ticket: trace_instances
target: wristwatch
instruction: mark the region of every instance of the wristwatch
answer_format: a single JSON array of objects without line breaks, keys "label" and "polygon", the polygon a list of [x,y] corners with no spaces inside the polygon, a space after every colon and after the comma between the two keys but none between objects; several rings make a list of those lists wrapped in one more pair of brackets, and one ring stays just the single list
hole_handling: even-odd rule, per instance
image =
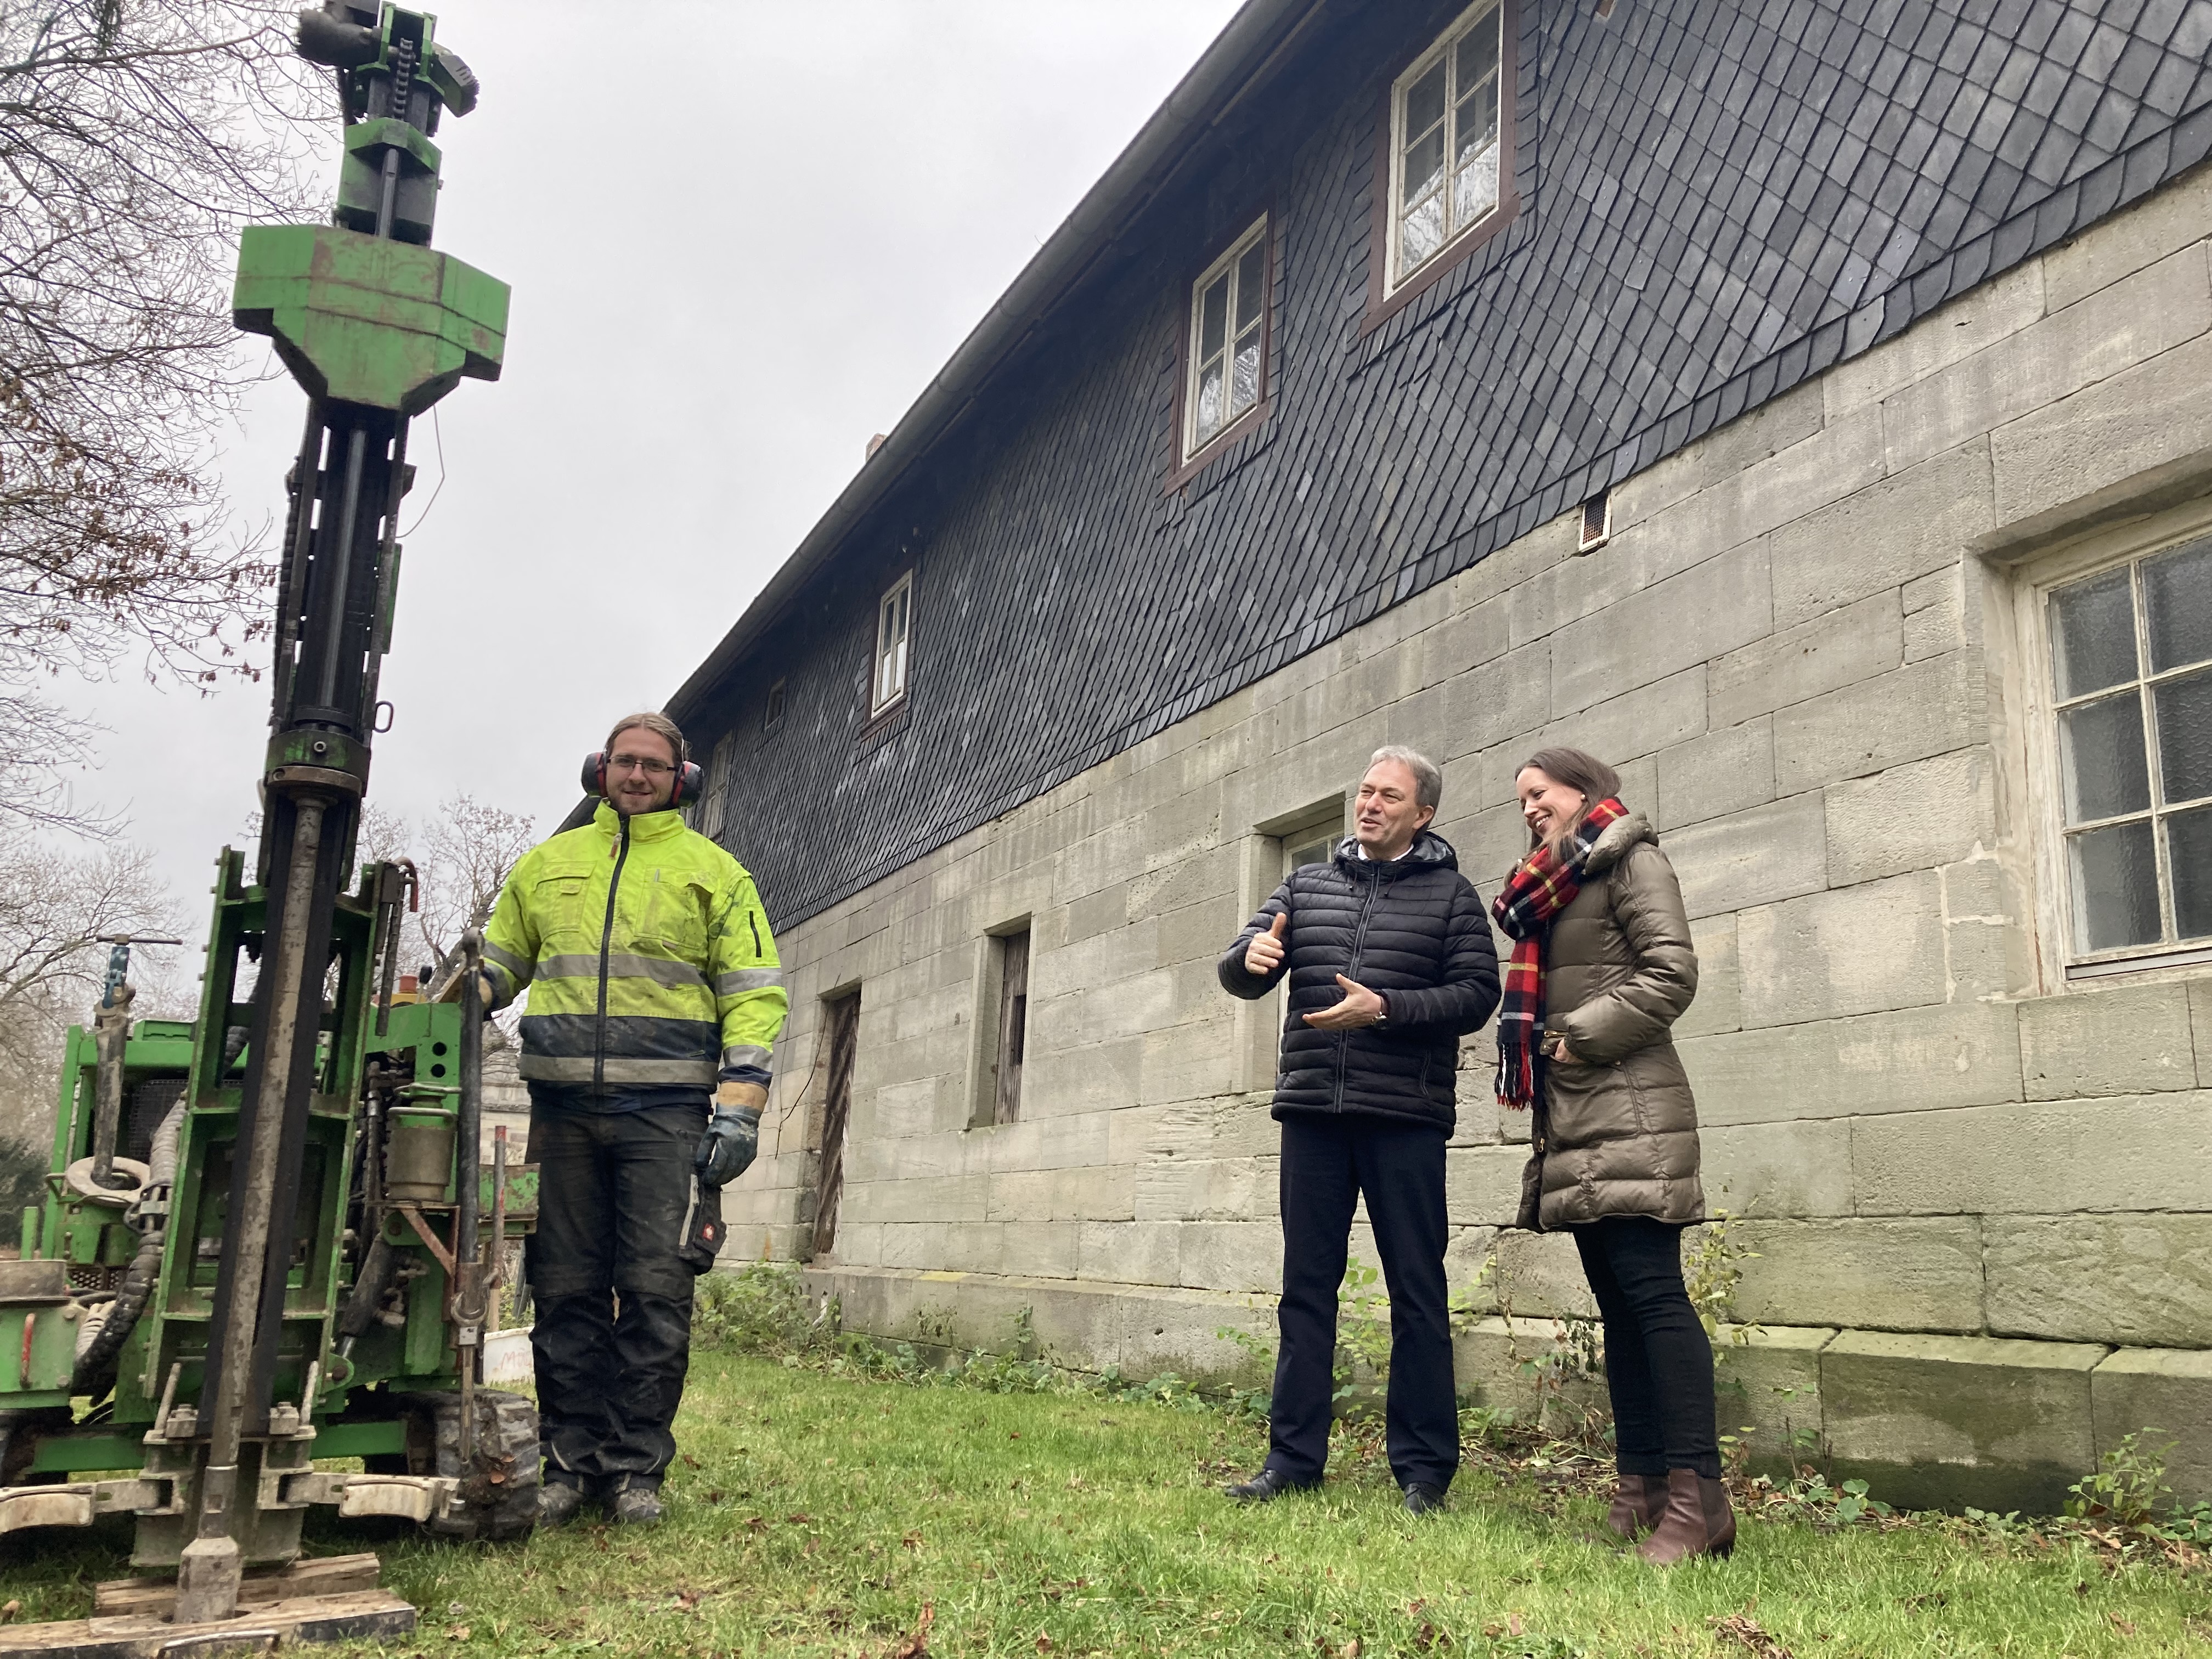
[{"label": "wristwatch", "polygon": [[1373,1029],[1382,1029],[1389,1026],[1389,1014],[1387,995],[1379,992],[1376,994],[1382,1006],[1382,1011],[1374,1022]]}]

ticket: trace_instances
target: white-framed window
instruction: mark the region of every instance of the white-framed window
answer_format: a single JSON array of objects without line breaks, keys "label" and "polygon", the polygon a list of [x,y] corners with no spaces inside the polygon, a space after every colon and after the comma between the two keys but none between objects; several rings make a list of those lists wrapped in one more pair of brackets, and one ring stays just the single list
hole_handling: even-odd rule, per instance
[{"label": "white-framed window", "polygon": [[1414,274],[1443,250],[1498,210],[1502,192],[1501,56],[1504,7],[1500,0],[1479,0],[1394,84],[1391,102],[1391,152],[1389,267],[1393,288]]},{"label": "white-framed window", "polygon": [[2052,875],[2061,892],[2064,957],[2069,978],[2212,956],[2212,534],[2151,548],[2089,572],[2067,572],[2035,590],[2044,705],[2038,738],[2051,777]]},{"label": "white-framed window", "polygon": [[872,714],[882,713],[904,696],[907,691],[910,641],[912,572],[903,574],[883,596],[879,603],[874,658],[871,708]]},{"label": "white-framed window", "polygon": [[1263,215],[1194,283],[1191,294],[1183,458],[1188,459],[1258,404],[1263,391],[1267,274],[1267,218]]}]

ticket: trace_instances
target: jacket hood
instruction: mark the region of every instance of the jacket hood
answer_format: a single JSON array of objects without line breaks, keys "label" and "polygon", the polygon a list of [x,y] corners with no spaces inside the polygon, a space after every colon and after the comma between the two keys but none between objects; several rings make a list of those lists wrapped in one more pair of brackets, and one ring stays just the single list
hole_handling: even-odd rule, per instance
[{"label": "jacket hood", "polygon": [[1583,866],[1586,874],[1599,874],[1613,867],[1632,847],[1644,841],[1656,842],[1657,838],[1648,820],[1641,813],[1631,813],[1610,824],[1601,833]]},{"label": "jacket hood", "polygon": [[[1394,874],[1418,867],[1440,867],[1455,871],[1459,868],[1455,850],[1450,844],[1435,832],[1425,829],[1418,834],[1407,853],[1390,866]],[[1356,837],[1347,836],[1339,842],[1334,856],[1336,860],[1355,872],[1370,866],[1371,861],[1360,858]]]},{"label": "jacket hood", "polygon": [[[629,817],[629,832],[632,842],[656,840],[681,831],[685,828],[681,810],[674,807]],[[611,837],[619,836],[623,816],[603,799],[595,808],[592,821],[594,827]]]}]

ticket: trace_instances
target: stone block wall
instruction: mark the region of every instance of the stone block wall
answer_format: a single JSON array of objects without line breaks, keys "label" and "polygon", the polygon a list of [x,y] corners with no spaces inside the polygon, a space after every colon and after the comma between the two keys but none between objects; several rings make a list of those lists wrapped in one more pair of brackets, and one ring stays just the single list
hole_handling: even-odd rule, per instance
[{"label": "stone block wall", "polygon": [[[1279,1280],[1274,1150],[1261,1030],[1215,983],[1213,961],[1279,873],[1281,848],[1262,832],[1342,798],[1379,744],[1412,743],[1445,768],[1441,830],[1486,896],[1524,846],[1510,779],[1532,748],[1571,742],[1613,761],[1680,871],[1704,967],[1699,996],[1677,1035],[1700,1103],[1707,1191],[1750,1249],[1735,1311],[1761,1327],[1745,1420],[1772,1439],[1796,1401],[1832,1455],[1905,1501],[2047,1502],[2132,1423],[2184,1435],[2175,1470],[2212,1492],[2212,994],[2206,970],[2167,970],[2069,985],[2053,969],[2038,791],[2024,737],[2035,665],[2019,659],[2014,562],[2107,524],[2175,508],[2212,490],[2212,182],[2201,172],[1613,489],[1611,541],[1584,557],[1563,520],[793,929],[781,940],[794,993],[761,1162],[727,1199],[733,1253],[805,1255],[822,1163],[823,997],[860,988],[860,1035],[835,1250],[811,1268],[858,1328],[908,1336],[918,1311],[950,1309],[979,1342],[1013,1297],[1073,1363],[1227,1375],[1243,1354],[1212,1334],[1231,1316],[1263,1317]],[[1448,1153],[1455,1285],[1494,1255],[1488,1305],[1521,1318],[1590,1311],[1567,1241],[1510,1232],[1527,1128],[1489,1101],[1487,1037],[1464,1049],[1460,1127]],[[1024,921],[1031,932],[1028,1057],[1018,1122],[976,1128],[980,939]],[[1463,1388],[1486,1374],[1480,1328],[1463,1345]]]}]

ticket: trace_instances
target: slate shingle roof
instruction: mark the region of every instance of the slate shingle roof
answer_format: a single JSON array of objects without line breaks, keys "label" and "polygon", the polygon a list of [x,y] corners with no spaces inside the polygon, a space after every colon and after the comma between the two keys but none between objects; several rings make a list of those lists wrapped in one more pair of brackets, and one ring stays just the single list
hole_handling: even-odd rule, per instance
[{"label": "slate shingle roof", "polygon": [[[780,926],[804,918],[1301,655],[2124,204],[2154,190],[2212,151],[2212,0],[1624,0],[1601,21],[1586,0],[1520,0],[1516,222],[1385,325],[1362,334],[1381,87],[1459,6],[1331,3],[1260,98],[1266,117],[1218,138],[1211,181],[1141,210],[1116,275],[1091,278],[1094,315],[983,386],[964,423],[950,426],[927,471],[849,534],[791,608],[740,623],[758,637],[735,667],[702,670],[671,707],[706,736],[726,727],[722,769],[830,807],[831,830],[759,812],[759,792],[740,785],[720,834],[754,870]],[[1268,421],[1180,495],[1164,495],[1182,284],[1268,198],[1276,212],[1274,393]],[[860,739],[876,592],[909,562],[917,568],[913,706],[892,728]],[[760,731],[759,702],[775,678],[788,678],[790,714],[775,733]]]}]

